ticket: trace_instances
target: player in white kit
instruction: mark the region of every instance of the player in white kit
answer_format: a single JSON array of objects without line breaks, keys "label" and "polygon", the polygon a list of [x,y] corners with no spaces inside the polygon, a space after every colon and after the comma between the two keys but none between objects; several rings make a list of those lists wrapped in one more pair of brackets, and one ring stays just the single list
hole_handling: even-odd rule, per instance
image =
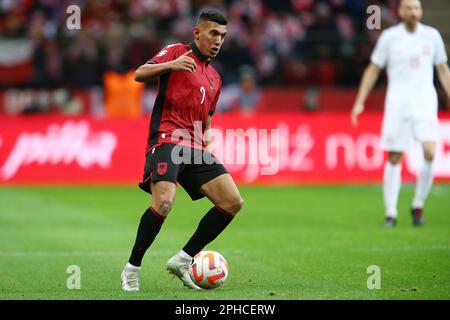
[{"label": "player in white kit", "polygon": [[358,116],[363,112],[365,100],[376,82],[382,68],[387,67],[388,84],[381,138],[382,148],[388,152],[388,160],[385,165],[383,179],[383,192],[386,214],[385,227],[391,227],[396,225],[397,217],[397,204],[401,183],[401,163],[403,152],[409,148],[412,139],[419,141],[423,147],[424,163],[418,174],[414,198],[412,202],[411,211],[414,225],[418,226],[424,224],[423,213],[423,207],[432,185],[433,178],[432,167],[438,136],[438,118],[437,114],[438,104],[437,94],[433,82],[434,65],[436,66],[439,79],[448,96],[450,97],[450,75],[444,43],[439,33],[435,28],[419,23],[422,16],[422,9],[420,0],[401,0],[399,6],[399,14],[403,22],[383,31],[376,45],[371,57],[371,62],[364,72],[356,100],[351,112],[352,122],[356,125]]}]

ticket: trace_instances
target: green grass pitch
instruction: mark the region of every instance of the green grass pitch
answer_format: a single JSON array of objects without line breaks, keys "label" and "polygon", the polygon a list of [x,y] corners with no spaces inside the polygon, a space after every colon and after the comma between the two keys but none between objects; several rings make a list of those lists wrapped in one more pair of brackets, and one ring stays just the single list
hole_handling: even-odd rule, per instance
[{"label": "green grass pitch", "polygon": [[[196,227],[199,220],[211,206],[207,200],[192,202],[182,189],[178,189],[176,202],[158,237],[144,259],[140,293],[122,293],[120,287],[120,273],[129,256],[140,217],[150,201],[149,197],[137,188],[129,186],[97,187],[0,187],[0,299],[256,299],[450,299],[450,184],[434,185],[426,207],[426,226],[419,228],[412,227],[409,211],[409,206],[414,190],[412,185],[404,186],[401,192],[399,206],[399,222],[395,229],[382,229],[383,211],[380,185],[352,186],[242,186],[240,190],[246,202],[242,211],[223,234],[206,248],[223,253],[231,268],[228,280],[220,289],[198,292],[183,288],[178,279],[173,279],[165,270],[165,262],[183,246]],[[69,265],[79,265],[81,272],[81,289],[69,290],[66,286]],[[371,265],[379,266],[381,274],[381,289],[367,289],[367,268]]]}]

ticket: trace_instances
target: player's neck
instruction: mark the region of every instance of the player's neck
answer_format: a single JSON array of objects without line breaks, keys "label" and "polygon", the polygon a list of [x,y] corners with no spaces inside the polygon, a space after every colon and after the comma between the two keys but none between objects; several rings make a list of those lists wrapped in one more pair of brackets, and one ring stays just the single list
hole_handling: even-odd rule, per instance
[{"label": "player's neck", "polygon": [[404,26],[407,32],[412,33],[416,32],[418,28],[418,23],[410,24],[404,23]]},{"label": "player's neck", "polygon": [[202,53],[199,47],[199,44],[197,40],[194,40],[191,44],[191,48],[192,48],[194,52],[200,60],[205,61],[208,63],[212,60],[210,59],[212,58],[208,57]]}]

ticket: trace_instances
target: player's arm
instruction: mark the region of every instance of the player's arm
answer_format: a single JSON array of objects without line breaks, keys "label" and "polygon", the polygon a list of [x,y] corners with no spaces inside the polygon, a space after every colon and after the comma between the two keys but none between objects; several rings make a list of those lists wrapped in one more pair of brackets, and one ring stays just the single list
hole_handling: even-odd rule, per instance
[{"label": "player's arm", "polygon": [[447,64],[448,63],[441,63],[436,66],[439,80],[445,91],[449,99],[450,99],[450,70]]},{"label": "player's arm", "polygon": [[177,59],[170,61],[162,63],[147,63],[141,66],[136,70],[135,75],[135,81],[140,82],[146,82],[154,79],[164,74],[169,72],[184,71],[193,72],[196,68],[195,60],[188,56],[192,51],[191,49],[185,53],[179,56]]},{"label": "player's arm", "polygon": [[379,66],[374,63],[370,63],[365,70],[361,81],[356,99],[352,109],[351,114],[352,123],[356,126],[357,124],[357,118],[364,110],[364,105],[367,98],[370,92],[373,88],[379,76],[381,69]]}]

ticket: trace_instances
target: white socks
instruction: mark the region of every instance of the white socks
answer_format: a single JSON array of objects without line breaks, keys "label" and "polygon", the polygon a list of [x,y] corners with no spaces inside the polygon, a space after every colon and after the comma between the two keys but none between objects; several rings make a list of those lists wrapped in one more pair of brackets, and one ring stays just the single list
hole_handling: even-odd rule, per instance
[{"label": "white socks", "polygon": [[433,181],[433,173],[432,166],[433,162],[425,161],[424,162],[421,169],[417,177],[416,189],[414,198],[412,204],[412,208],[423,208],[426,199],[431,189]]},{"label": "white socks", "polygon": [[[397,209],[397,205],[401,184],[401,164],[394,165],[389,162],[386,162],[384,170],[383,183],[383,190],[384,202],[386,210],[386,216],[388,217],[397,218],[398,213]],[[425,161],[418,175],[417,179],[415,195],[412,204],[412,208],[423,208],[426,199],[431,189],[433,181],[433,172],[432,168],[433,162]]]},{"label": "white socks", "polygon": [[128,262],[126,266],[127,268],[135,270],[139,270],[142,268],[139,266],[140,267],[136,266],[135,266],[131,264]]},{"label": "white socks", "polygon": [[401,184],[401,164],[396,164],[394,165],[389,162],[386,162],[384,170],[383,181],[383,190],[384,202],[386,210],[386,217],[397,218],[398,213],[397,209],[397,205]]}]

